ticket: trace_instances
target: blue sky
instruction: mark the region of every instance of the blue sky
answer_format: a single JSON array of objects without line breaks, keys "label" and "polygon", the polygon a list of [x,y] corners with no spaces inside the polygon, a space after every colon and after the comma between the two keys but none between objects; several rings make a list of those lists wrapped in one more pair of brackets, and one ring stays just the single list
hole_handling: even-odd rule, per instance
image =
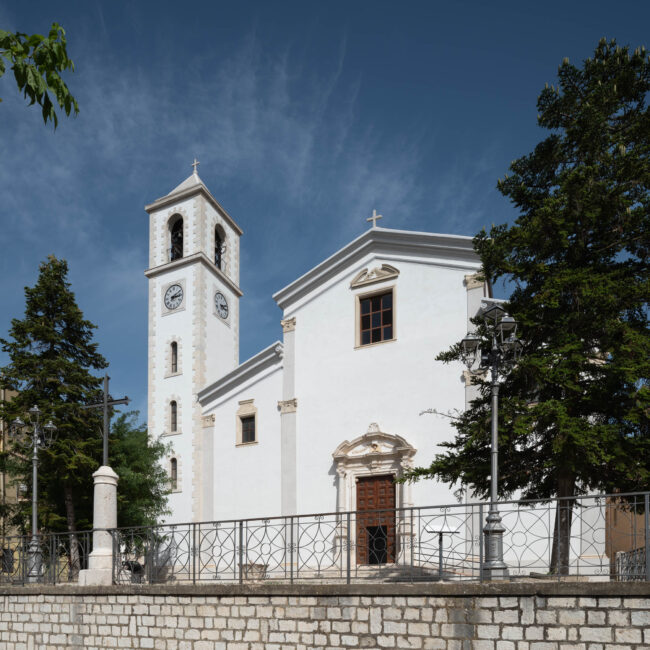
[{"label": "blue sky", "polygon": [[566,56],[577,63],[591,54],[602,35],[633,47],[647,43],[650,3],[644,2],[353,2],[129,2],[11,2],[0,4],[0,29],[44,34],[54,20],[64,25],[76,71],[66,78],[81,107],[77,119],[62,119],[56,132],[43,124],[37,107],[27,108],[10,75],[0,78],[0,224],[0,267],[5,286],[0,333],[5,337],[12,317],[23,317],[25,286],[36,282],[39,262],[51,254],[68,259],[73,290],[86,317],[98,325],[96,337],[110,365],[113,394],[132,396],[134,406],[146,414],[147,292],[148,219],[143,206],[168,192],[191,173],[190,163],[196,155],[202,180],[243,229],[242,257],[241,361],[281,336],[280,312],[270,296],[363,231],[374,207],[384,216],[380,226],[472,235],[485,226],[510,221],[517,216],[495,187],[512,160],[528,152],[545,134],[536,125],[536,97],[546,82],[554,83],[558,63]]}]

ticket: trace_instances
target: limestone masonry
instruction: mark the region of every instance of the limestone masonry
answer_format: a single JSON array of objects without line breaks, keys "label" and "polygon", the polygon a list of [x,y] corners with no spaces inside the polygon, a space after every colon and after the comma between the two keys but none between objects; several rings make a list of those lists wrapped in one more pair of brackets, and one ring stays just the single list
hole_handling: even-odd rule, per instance
[{"label": "limestone masonry", "polygon": [[346,648],[398,648],[468,650],[626,650],[650,648],[650,586],[643,584],[544,584],[520,585],[393,585],[345,587],[330,585],[269,586],[161,588],[6,588],[1,590],[0,648],[11,650],[65,650],[81,648],[155,648],[163,650],[284,650]]}]

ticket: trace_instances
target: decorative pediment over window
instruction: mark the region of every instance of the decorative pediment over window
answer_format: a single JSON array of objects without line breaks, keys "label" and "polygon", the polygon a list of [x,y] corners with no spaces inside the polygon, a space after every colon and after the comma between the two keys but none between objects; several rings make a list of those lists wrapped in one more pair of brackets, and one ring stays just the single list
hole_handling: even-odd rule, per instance
[{"label": "decorative pediment over window", "polygon": [[400,436],[381,432],[377,424],[372,422],[367,433],[350,442],[346,440],[337,447],[333,454],[333,458],[337,464],[346,464],[352,461],[358,461],[362,462],[380,460],[396,460],[400,463],[407,464],[416,453],[416,449]]},{"label": "decorative pediment over window", "polygon": [[399,269],[387,264],[382,264],[381,267],[376,267],[370,270],[367,268],[363,269],[352,281],[349,288],[356,288],[391,279],[397,278],[399,274]]}]

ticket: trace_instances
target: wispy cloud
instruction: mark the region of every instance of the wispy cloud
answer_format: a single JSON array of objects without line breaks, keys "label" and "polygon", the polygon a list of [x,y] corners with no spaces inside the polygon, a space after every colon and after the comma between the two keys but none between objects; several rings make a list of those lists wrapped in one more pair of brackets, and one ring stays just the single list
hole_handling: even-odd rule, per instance
[{"label": "wispy cloud", "polygon": [[[385,215],[386,227],[413,227],[426,211],[443,214],[455,231],[462,230],[463,218],[482,219],[481,209],[468,187],[485,172],[478,161],[469,173],[460,160],[450,165],[444,176],[427,181],[422,168],[433,137],[415,123],[396,133],[382,130],[360,103],[364,73],[349,67],[347,35],[343,31],[331,52],[322,56],[319,69],[310,68],[291,45],[269,53],[253,29],[225,59],[207,46],[171,71],[161,66],[158,79],[141,66],[104,58],[106,47],[77,46],[75,56],[80,63],[72,80],[82,111],[77,119],[63,120],[56,133],[39,123],[40,115],[14,95],[0,105],[0,133],[5,151],[0,169],[1,214],[6,239],[27,252],[24,257],[1,261],[20,286],[32,282],[38,262],[51,252],[69,260],[77,293],[90,318],[99,321],[104,351],[113,363],[130,368],[139,357],[138,371],[128,380],[137,381],[141,392],[146,384],[146,282],[141,274],[147,263],[148,222],[141,206],[170,190],[189,171],[189,162],[195,154],[202,161],[201,174],[217,197],[236,197],[249,210],[242,217],[247,235],[243,245],[242,282],[245,292],[242,326],[242,356],[248,356],[278,335],[279,312],[269,296],[367,227],[364,219],[375,208]],[[96,5],[101,41],[110,42],[100,5]],[[15,314],[22,310],[22,296],[16,295],[8,312]]]}]

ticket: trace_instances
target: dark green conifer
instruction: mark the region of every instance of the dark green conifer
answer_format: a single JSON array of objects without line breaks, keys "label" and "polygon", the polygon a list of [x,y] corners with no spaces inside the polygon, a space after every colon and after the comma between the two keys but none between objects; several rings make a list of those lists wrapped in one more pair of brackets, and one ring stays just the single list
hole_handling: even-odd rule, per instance
[{"label": "dark green conifer", "polygon": [[[98,399],[101,382],[92,372],[106,367],[106,362],[93,339],[94,325],[83,317],[67,280],[68,264],[51,256],[40,267],[40,274],[35,287],[25,287],[26,302],[24,318],[12,320],[8,339],[0,339],[3,349],[9,355],[10,363],[2,369],[2,386],[19,391],[13,400],[2,404],[2,415],[8,422],[18,416],[27,421],[27,411],[36,404],[42,412],[42,422],[51,418],[58,428],[53,446],[39,453],[39,524],[51,530],[78,530],[89,526],[88,515],[92,501],[92,473],[98,468],[97,457],[102,442],[97,432],[101,424],[98,414],[79,408],[84,404]],[[20,481],[31,487],[31,457],[21,437],[14,440],[11,468]],[[24,501],[22,515],[31,504]]]},{"label": "dark green conifer", "polygon": [[[92,527],[93,474],[102,461],[102,424],[101,409],[83,409],[82,405],[102,402],[101,379],[92,373],[108,366],[93,339],[94,325],[83,317],[67,280],[68,264],[51,256],[41,265],[38,281],[34,287],[25,289],[26,305],[24,319],[13,319],[8,338],[0,341],[11,362],[2,369],[0,380],[3,387],[19,391],[11,401],[0,402],[0,415],[8,422],[19,416],[26,421],[28,410],[36,404],[42,412],[42,422],[51,418],[58,429],[52,446],[39,452],[39,524],[42,530],[61,531],[85,530]],[[121,478],[118,488],[118,522],[122,525],[152,524],[165,510],[165,495],[168,490],[165,472],[158,463],[165,452],[164,444],[148,440],[146,429],[135,424],[135,414],[122,415],[116,420],[109,443],[109,462]],[[27,485],[31,495],[31,457],[24,437],[17,436],[7,457],[7,465],[15,480]],[[26,500],[20,503],[12,521],[25,531],[32,502]]]},{"label": "dark green conifer", "polygon": [[[524,356],[501,388],[499,437],[500,495],[521,494],[523,498],[544,499],[596,492],[623,492],[650,488],[650,337],[649,326],[650,274],[648,258],[650,243],[650,59],[643,47],[633,51],[602,39],[592,57],[577,68],[565,59],[559,68],[557,86],[544,88],[538,99],[539,125],[551,131],[533,152],[514,161],[498,189],[516,205],[520,213],[513,225],[500,225],[478,234],[473,242],[482,262],[484,275],[490,282],[505,281],[514,288],[506,308],[521,323],[520,334],[525,343]],[[456,422],[457,436],[428,468],[415,469],[410,478],[431,477],[460,483],[483,497],[489,493],[490,404],[488,383],[480,381],[480,396]],[[554,537],[565,541],[554,553],[553,567],[566,567],[571,510],[558,517],[560,532]],[[438,357],[447,363],[461,358],[458,345]]]}]

